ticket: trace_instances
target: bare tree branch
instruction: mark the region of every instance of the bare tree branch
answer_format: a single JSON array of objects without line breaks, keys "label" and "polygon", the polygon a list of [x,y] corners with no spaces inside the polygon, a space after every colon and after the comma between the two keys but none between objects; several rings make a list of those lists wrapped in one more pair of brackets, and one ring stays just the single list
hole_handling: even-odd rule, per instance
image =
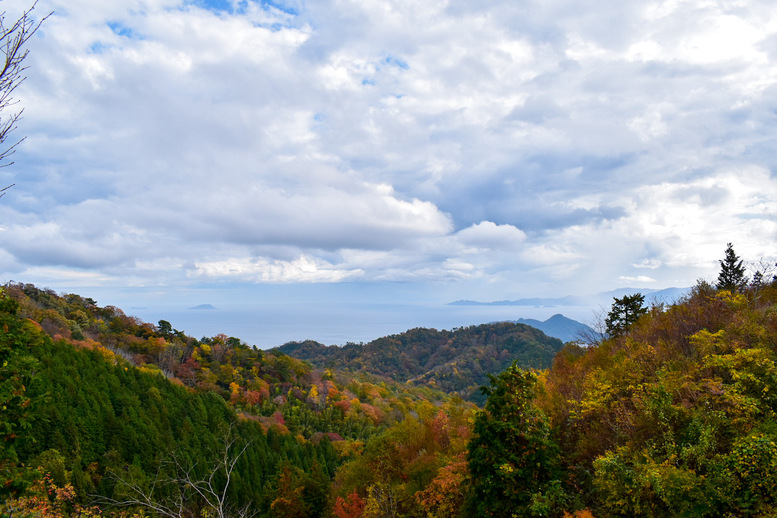
[{"label": "bare tree branch", "polygon": [[[1,163],[15,152],[17,147],[26,137],[23,137],[11,145],[6,144],[10,133],[14,131],[23,113],[23,109],[14,112],[8,113],[19,101],[13,97],[14,90],[27,78],[23,75],[27,68],[23,63],[29,52],[24,46],[50,14],[37,21],[33,19],[32,14],[37,4],[37,0],[19,18],[9,24],[6,11],[0,12],[0,167],[10,166],[13,162]],[[7,191],[13,184],[0,189],[0,198]]]},{"label": "bare tree branch", "polygon": [[110,472],[124,496],[120,499],[98,498],[98,502],[120,508],[140,507],[158,515],[173,518],[184,518],[197,516],[197,505],[205,505],[217,518],[250,518],[256,514],[250,502],[241,508],[232,505],[228,497],[228,493],[233,474],[239,460],[249,447],[250,441],[239,446],[240,439],[235,434],[231,425],[224,433],[218,450],[211,453],[212,461],[204,470],[198,469],[197,463],[188,461],[184,456],[175,453],[161,464],[147,488],[132,480],[129,473],[123,476],[114,472]]}]

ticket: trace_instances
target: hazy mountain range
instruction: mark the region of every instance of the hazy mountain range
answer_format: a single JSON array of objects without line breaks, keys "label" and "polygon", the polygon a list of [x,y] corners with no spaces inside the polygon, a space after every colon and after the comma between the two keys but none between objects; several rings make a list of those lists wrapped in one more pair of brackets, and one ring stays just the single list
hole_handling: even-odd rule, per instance
[{"label": "hazy mountain range", "polygon": [[642,288],[624,288],[591,295],[579,296],[567,296],[556,298],[541,298],[541,297],[485,302],[469,300],[460,300],[449,303],[449,305],[464,306],[468,305],[513,306],[589,306],[593,307],[600,306],[607,308],[611,305],[613,298],[636,293],[644,293],[647,302],[658,302],[671,303],[676,301],[689,292],[691,288],[678,288],[673,287],[658,290]]}]

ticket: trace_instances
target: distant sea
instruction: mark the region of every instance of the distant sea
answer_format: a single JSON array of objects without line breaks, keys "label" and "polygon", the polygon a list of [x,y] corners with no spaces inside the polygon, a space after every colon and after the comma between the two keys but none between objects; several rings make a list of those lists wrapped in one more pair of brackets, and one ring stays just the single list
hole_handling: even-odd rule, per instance
[{"label": "distant sea", "polygon": [[329,345],[342,345],[348,342],[365,342],[418,327],[434,328],[439,330],[523,318],[531,318],[544,321],[557,313],[589,325],[595,320],[595,308],[579,306],[519,306],[489,306],[417,305],[346,303],[324,304],[275,304],[229,307],[216,305],[211,309],[193,309],[166,307],[124,308],[125,312],[146,322],[157,324],[159,320],[167,320],[176,329],[196,338],[222,333],[239,338],[248,344],[263,349],[281,345],[290,341],[314,340]]}]

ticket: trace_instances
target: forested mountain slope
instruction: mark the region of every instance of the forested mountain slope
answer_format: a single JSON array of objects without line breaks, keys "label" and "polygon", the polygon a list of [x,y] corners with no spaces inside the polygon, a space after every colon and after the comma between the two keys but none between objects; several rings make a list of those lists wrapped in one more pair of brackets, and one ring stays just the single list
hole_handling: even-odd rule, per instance
[{"label": "forested mountain slope", "polygon": [[[0,432],[3,438],[0,466],[5,515],[53,518],[94,515],[85,505],[100,504],[103,513],[140,512],[138,494],[151,494],[155,503],[186,502],[184,516],[212,515],[218,506],[193,493],[185,480],[208,478],[225,491],[225,516],[242,516],[241,508],[262,517],[437,518],[492,516],[541,517],[662,517],[773,516],[777,495],[777,284],[761,280],[720,289],[701,282],[676,305],[655,305],[616,335],[585,347],[569,342],[555,357],[549,370],[524,370],[514,364],[490,379],[484,410],[435,390],[312,367],[279,351],[257,352],[233,338],[221,336],[196,340],[174,330],[164,321],[152,326],[75,295],[61,296],[27,285],[7,285],[0,296]],[[415,330],[386,339],[388,353],[383,357],[368,344],[334,349],[343,359],[364,370],[371,365],[394,365],[407,376],[417,368],[445,363],[455,333],[461,331],[461,350],[478,349],[529,328],[478,326],[449,332]],[[236,461],[231,472],[217,466],[217,460]],[[321,344],[307,343],[295,347],[318,352]],[[421,354],[423,339],[438,347]],[[144,516],[163,515],[147,508]]]},{"label": "forested mountain slope", "polygon": [[[159,482],[177,477],[183,471],[205,481],[214,472],[234,507],[249,505],[258,510],[268,509],[277,495],[273,489],[283,468],[297,472],[301,485],[319,486],[317,497],[311,493],[310,498],[328,497],[328,481],[342,459],[326,436],[319,441],[301,441],[279,427],[271,427],[265,432],[259,421],[239,418],[239,411],[213,390],[193,390],[164,378],[157,369],[134,367],[128,360],[88,338],[75,345],[62,339],[55,341],[45,333],[37,322],[21,317],[18,302],[4,294],[0,298],[0,353],[3,357],[0,391],[4,402],[0,427],[5,440],[0,466],[3,479],[2,492],[14,495],[37,475],[33,468],[40,467],[59,488],[69,483],[74,490],[61,512],[76,513],[73,502],[85,502],[97,496],[99,502],[126,501],[138,497],[130,488],[135,486],[152,495],[155,482],[159,486],[153,497],[161,502],[173,496],[174,487]],[[228,458],[237,462],[229,486],[223,484],[226,473],[218,470],[219,463]],[[208,507],[193,495],[190,504],[191,512]],[[55,516],[40,508],[30,516]]]},{"label": "forested mountain slope", "polygon": [[[0,488],[6,495],[17,495],[37,476],[33,468],[41,466],[58,486],[72,484],[74,497],[62,505],[72,510],[73,502],[95,501],[106,505],[139,497],[133,490],[157,491],[153,498],[168,501],[178,489],[157,484],[184,472],[207,480],[208,469],[232,454],[238,460],[229,482],[228,500],[236,509],[245,505],[264,516],[284,516],[279,509],[291,505],[303,516],[324,516],[330,511],[329,488],[337,467],[361,451],[367,441],[408,418],[423,425],[445,407],[446,396],[438,391],[383,382],[378,384],[312,367],[279,352],[266,353],[249,347],[236,338],[221,335],[197,340],[171,328],[165,320],[155,326],[127,316],[117,307],[98,307],[95,301],[72,294],[63,296],[31,285],[9,284],[0,293],[0,355],[4,365],[0,377],[0,393],[4,398],[0,429],[5,438],[0,472],[5,483]],[[197,513],[213,507],[200,497],[188,494],[187,512]],[[219,451],[226,442],[233,445],[229,452]],[[223,486],[227,473],[219,472],[218,481]]]},{"label": "forested mountain slope", "polygon": [[548,369],[553,358],[563,345],[559,339],[549,337],[537,329],[523,324],[502,322],[455,329],[451,331],[420,328],[378,339],[365,344],[348,344],[344,346],[326,346],[312,341],[288,343],[276,349],[286,354],[307,361],[318,367],[343,369],[353,372],[364,372],[403,383],[408,382],[414,385],[432,387],[480,403],[484,401],[478,387],[488,384],[488,375],[500,372],[515,362],[527,368]]},{"label": "forested mountain slope", "polygon": [[777,285],[760,283],[725,291],[701,282],[686,298],[671,306],[656,305],[622,334],[584,349],[571,343],[556,356],[551,371],[537,375],[512,368],[499,376],[490,392],[485,412],[476,421],[468,459],[472,479],[470,516],[501,515],[508,511],[518,516],[558,516],[576,509],[600,517],[665,517],[772,516],[777,505]]}]

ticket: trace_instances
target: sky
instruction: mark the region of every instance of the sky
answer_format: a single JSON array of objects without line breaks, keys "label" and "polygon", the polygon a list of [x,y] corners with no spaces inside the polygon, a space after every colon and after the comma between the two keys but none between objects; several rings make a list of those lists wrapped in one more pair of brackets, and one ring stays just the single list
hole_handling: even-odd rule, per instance
[{"label": "sky", "polygon": [[[25,82],[15,93],[24,112],[14,136],[26,138],[0,176],[1,185],[15,184],[0,201],[0,268],[4,279],[95,297],[102,304],[194,304],[244,301],[371,302],[495,300],[589,294],[626,287],[659,289],[715,279],[728,241],[746,261],[777,261],[777,7],[772,0],[680,0],[627,2],[608,0],[381,0],[39,0],[34,14],[53,13],[30,41]],[[2,0],[9,21],[31,1]]]}]

